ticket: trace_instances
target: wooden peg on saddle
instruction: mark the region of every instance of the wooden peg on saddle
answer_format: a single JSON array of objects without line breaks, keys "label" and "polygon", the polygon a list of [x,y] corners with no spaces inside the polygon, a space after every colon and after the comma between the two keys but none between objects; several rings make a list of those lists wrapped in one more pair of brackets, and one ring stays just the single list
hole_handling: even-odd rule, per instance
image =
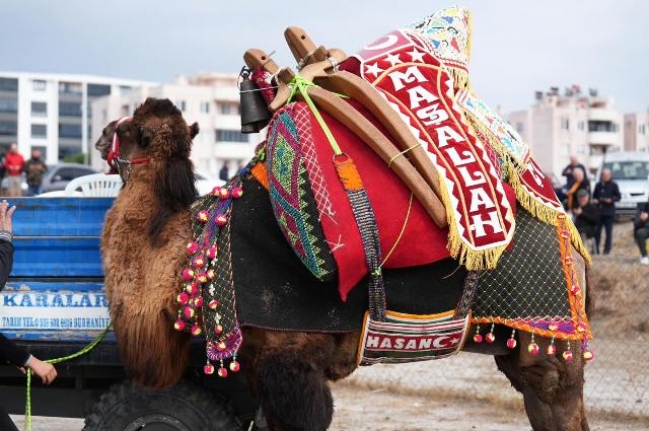
[{"label": "wooden peg on saddle", "polygon": [[274,75],[279,71],[279,67],[270,56],[263,51],[259,49],[248,49],[244,54],[244,61],[248,68],[255,70],[262,69],[269,73],[269,74]]},{"label": "wooden peg on saddle", "polygon": [[332,59],[331,67],[333,68],[347,58],[345,52],[339,49],[327,49],[323,46],[318,47],[308,35],[304,29],[294,26],[290,26],[285,31],[285,38],[290,49],[295,59],[298,63],[298,70],[302,70],[308,64],[327,60],[328,58]]}]

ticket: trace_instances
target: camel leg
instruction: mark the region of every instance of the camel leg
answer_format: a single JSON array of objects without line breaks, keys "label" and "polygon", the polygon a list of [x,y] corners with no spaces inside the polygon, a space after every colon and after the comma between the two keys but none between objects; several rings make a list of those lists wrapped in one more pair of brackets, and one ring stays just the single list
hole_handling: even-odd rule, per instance
[{"label": "camel leg", "polygon": [[255,372],[255,386],[258,398],[267,420],[270,429],[274,431],[324,431],[328,429],[333,417],[333,398],[323,372],[307,361],[299,351],[291,350],[277,350],[273,349],[264,352],[259,356]]},{"label": "camel leg", "polygon": [[549,343],[547,340],[541,340],[537,337],[536,341],[541,348],[539,354],[533,355],[528,353],[526,347],[529,342],[529,334],[521,334],[519,345],[523,347],[509,355],[495,357],[498,368],[506,375],[515,389],[523,394],[525,407],[530,423],[534,431],[590,431],[585,415],[583,399],[583,370],[584,362],[581,348],[573,343],[572,349],[574,360],[569,364],[561,358],[562,349],[558,348],[557,356],[550,356],[544,353]]}]

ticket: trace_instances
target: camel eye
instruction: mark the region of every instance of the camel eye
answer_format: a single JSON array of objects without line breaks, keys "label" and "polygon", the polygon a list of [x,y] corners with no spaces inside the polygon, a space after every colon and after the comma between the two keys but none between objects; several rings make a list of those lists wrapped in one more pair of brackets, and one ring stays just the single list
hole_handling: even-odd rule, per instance
[{"label": "camel eye", "polygon": [[141,148],[147,148],[150,144],[151,137],[149,131],[141,127],[136,128],[137,133],[136,140],[139,144]]}]

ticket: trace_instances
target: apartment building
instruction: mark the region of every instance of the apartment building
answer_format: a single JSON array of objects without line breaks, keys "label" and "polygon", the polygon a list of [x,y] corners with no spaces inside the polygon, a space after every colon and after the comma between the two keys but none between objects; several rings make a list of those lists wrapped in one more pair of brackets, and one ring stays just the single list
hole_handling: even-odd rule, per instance
[{"label": "apartment building", "polygon": [[623,113],[615,109],[612,98],[599,96],[597,89],[589,89],[587,94],[582,93],[580,87],[576,85],[565,89],[561,94],[558,87],[552,87],[548,92],[536,92],[534,105],[528,109],[509,113],[507,119],[531,148],[534,157],[544,171],[552,172],[560,178],[562,169],[569,163],[570,156],[575,154],[586,167],[593,175],[601,163],[604,154],[610,151],[620,151],[623,147]]},{"label": "apartment building", "polygon": [[[240,130],[239,99],[236,74],[205,73],[186,78],[180,75],[173,83],[134,88],[128,94],[116,93],[99,98],[92,103],[92,110],[95,114],[92,118],[92,143],[98,139],[104,126],[111,121],[124,116],[130,116],[137,106],[148,97],[169,98],[181,111],[188,124],[195,122],[199,123],[200,132],[193,141],[192,160],[198,172],[210,177],[216,178],[221,168],[228,163],[230,176],[254,155],[254,148],[262,139],[262,134],[242,134]],[[101,168],[104,163],[93,148],[91,160],[94,167]]]},{"label": "apartment building", "polygon": [[624,115],[624,151],[638,151],[649,152],[649,112],[644,113],[633,113]]},{"label": "apartment building", "polygon": [[16,142],[21,153],[28,158],[32,149],[41,149],[47,163],[54,163],[70,155],[89,152],[93,113],[91,106],[92,101],[108,95],[127,95],[135,88],[141,88],[153,84],[148,82],[95,76],[64,74],[0,72],[0,151],[5,152],[11,143]]}]

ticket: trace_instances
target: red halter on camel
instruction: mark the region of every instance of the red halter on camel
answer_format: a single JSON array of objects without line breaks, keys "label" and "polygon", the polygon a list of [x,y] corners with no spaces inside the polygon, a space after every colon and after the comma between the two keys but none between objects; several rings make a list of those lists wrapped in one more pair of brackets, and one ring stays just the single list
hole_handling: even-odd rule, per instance
[{"label": "red halter on camel", "polygon": [[121,123],[132,120],[132,117],[122,117],[117,121],[110,150],[107,156],[107,161],[110,167],[108,174],[121,174],[120,169],[120,164],[124,164],[128,166],[145,163],[149,161],[148,157],[137,158],[130,160],[120,158],[120,139],[118,133],[118,128]]}]

